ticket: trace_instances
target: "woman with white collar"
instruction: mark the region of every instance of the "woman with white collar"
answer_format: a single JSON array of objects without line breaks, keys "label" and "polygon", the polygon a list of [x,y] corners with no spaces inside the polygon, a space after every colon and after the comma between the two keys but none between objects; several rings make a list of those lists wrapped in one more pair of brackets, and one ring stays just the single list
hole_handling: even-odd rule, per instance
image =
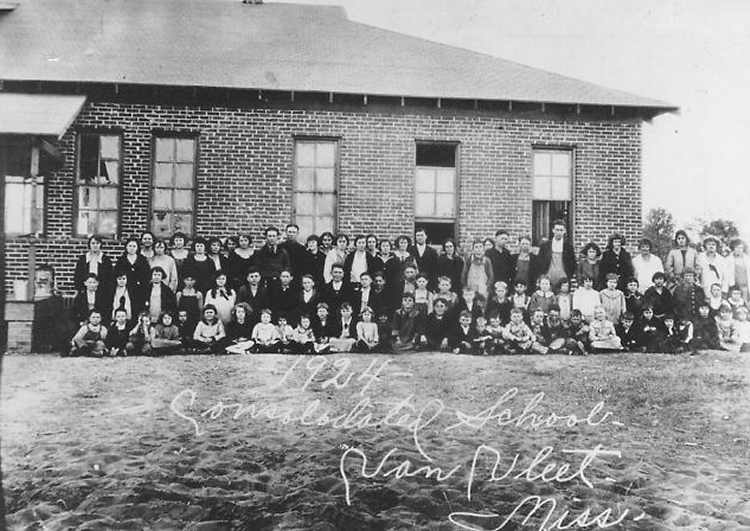
[{"label": "woman with white collar", "polygon": [[85,288],[84,284],[90,273],[96,274],[99,281],[100,285],[104,290],[108,290],[113,284],[113,267],[112,262],[108,256],[102,251],[102,240],[99,236],[93,235],[88,238],[88,251],[79,257],[76,264],[74,274],[74,280],[75,288],[77,292],[83,291]]}]

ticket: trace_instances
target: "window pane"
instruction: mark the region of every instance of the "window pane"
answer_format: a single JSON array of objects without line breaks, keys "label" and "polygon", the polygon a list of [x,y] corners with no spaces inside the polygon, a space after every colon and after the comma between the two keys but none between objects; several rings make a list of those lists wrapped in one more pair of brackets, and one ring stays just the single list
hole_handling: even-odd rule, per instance
[{"label": "window pane", "polygon": [[335,143],[329,142],[322,143],[317,143],[317,150],[316,167],[334,167],[335,163]]},{"label": "window pane", "polygon": [[436,194],[436,200],[435,217],[454,217],[454,207],[455,199],[453,194]]},{"label": "window pane", "polygon": [[299,231],[299,235],[303,238],[305,238],[311,234],[315,233],[314,220],[313,216],[299,216],[299,215],[295,217],[295,223],[300,227]]},{"label": "window pane", "polygon": [[25,177],[30,174],[30,166],[31,148],[25,143],[20,143],[18,144],[14,144],[6,145],[6,175]]},{"label": "window pane", "polygon": [[171,236],[173,232],[171,224],[171,214],[164,211],[155,211],[153,212],[152,223],[152,230],[157,238],[163,238]]},{"label": "window pane", "polygon": [[114,159],[119,160],[119,151],[120,137],[115,135],[100,135],[100,151],[102,159]]},{"label": "window pane", "polygon": [[195,141],[192,139],[176,139],[177,147],[177,160],[184,162],[194,162],[195,152]]},{"label": "window pane", "polygon": [[194,166],[191,164],[186,164],[182,163],[175,166],[176,171],[175,176],[175,185],[177,188],[192,189],[194,185]]},{"label": "window pane", "polygon": [[155,143],[156,149],[156,161],[173,161],[174,159],[175,139],[171,138],[157,138]]},{"label": "window pane", "polygon": [[170,187],[173,185],[172,178],[172,173],[174,165],[171,163],[156,163],[155,168],[155,174],[154,185],[161,187]]},{"label": "window pane", "polygon": [[331,217],[321,217],[317,218],[315,226],[315,233],[319,235],[326,231],[330,232],[334,232],[334,219],[331,215]]},{"label": "window pane", "polygon": [[103,212],[99,212],[98,234],[107,235],[114,235],[117,231],[117,211],[105,211]]},{"label": "window pane", "polygon": [[545,200],[550,199],[551,195],[551,177],[537,177],[539,176],[533,178],[533,198],[538,199]]},{"label": "window pane", "polygon": [[434,209],[435,195],[431,193],[416,193],[415,202],[415,216],[420,217],[431,217],[435,215]]},{"label": "window pane", "polygon": [[174,210],[193,211],[193,195],[192,190],[185,190],[176,189],[174,192]]},{"label": "window pane", "polygon": [[188,236],[192,236],[193,217],[193,213],[172,213],[174,228],[174,232],[183,232]]},{"label": "window pane", "polygon": [[316,191],[323,192],[333,192],[335,189],[335,177],[333,168],[327,168],[323,169],[319,168],[316,171],[317,182],[316,183]]},{"label": "window pane", "polygon": [[315,170],[311,168],[297,168],[297,179],[296,188],[301,191],[314,191],[314,178]]},{"label": "window pane", "polygon": [[119,208],[118,201],[118,192],[117,188],[105,187],[101,187],[99,191],[99,203],[98,208],[103,209],[109,209],[116,210]]},{"label": "window pane", "polygon": [[119,162],[110,160],[102,161],[101,165],[102,167],[100,174],[104,179],[99,183],[115,184],[119,183]]},{"label": "window pane", "polygon": [[315,200],[317,208],[317,216],[333,216],[334,212],[335,202],[335,196],[332,194],[315,194]]},{"label": "window pane", "polygon": [[315,144],[307,142],[300,142],[296,144],[297,150],[297,166],[303,167],[313,167],[315,164]]},{"label": "window pane", "polygon": [[79,210],[78,214],[77,227],[77,234],[82,235],[89,235],[95,233],[95,228],[94,224],[96,220],[96,212]]},{"label": "window pane", "polygon": [[431,192],[435,191],[436,170],[432,169],[418,167],[416,170],[415,183],[415,190],[418,192]]},{"label": "window pane", "polygon": [[30,208],[31,208],[31,192],[26,190],[32,185],[21,183],[7,183],[5,193],[5,232],[11,234],[27,234],[31,232]]},{"label": "window pane", "polygon": [[551,175],[551,157],[550,153],[544,152],[534,152],[534,175]]},{"label": "window pane", "polygon": [[571,199],[571,189],[570,180],[566,177],[556,177],[551,179],[552,182],[551,199],[561,201],[567,201]]},{"label": "window pane", "polygon": [[566,176],[571,174],[571,154],[568,152],[559,152],[552,154],[552,165],[551,174],[553,175]]},{"label": "window pane", "polygon": [[436,171],[436,179],[437,183],[436,190],[439,192],[446,192],[455,193],[455,169],[442,169]]},{"label": "window pane", "polygon": [[172,210],[173,207],[172,202],[172,189],[168,188],[167,189],[157,188],[153,188],[153,210]]},{"label": "window pane", "polygon": [[311,215],[315,214],[313,199],[313,194],[309,193],[296,193],[296,213],[300,215]]},{"label": "window pane", "polygon": [[79,198],[78,205],[79,209],[96,209],[98,204],[97,191],[97,187],[89,186],[79,186]]},{"label": "window pane", "polygon": [[88,180],[95,178],[99,173],[99,136],[91,134],[82,134],[80,142],[80,172],[79,179]]}]

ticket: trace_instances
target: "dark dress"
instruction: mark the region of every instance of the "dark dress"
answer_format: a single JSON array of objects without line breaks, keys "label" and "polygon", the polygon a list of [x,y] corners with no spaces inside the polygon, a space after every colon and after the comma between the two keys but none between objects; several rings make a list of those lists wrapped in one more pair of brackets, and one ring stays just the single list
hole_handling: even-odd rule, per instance
[{"label": "dark dress", "polygon": [[603,252],[599,268],[599,273],[600,277],[599,281],[601,286],[606,286],[606,275],[613,272],[619,276],[618,287],[622,292],[626,291],[627,280],[634,276],[634,269],[632,263],[632,259],[630,255],[625,249],[621,249],[619,253],[615,253],[612,249],[608,249]]},{"label": "dark dress", "polygon": [[444,254],[442,254],[438,257],[437,264],[437,276],[447,276],[451,281],[451,292],[460,293],[462,288],[461,284],[462,274],[464,266],[464,261],[459,255],[455,254],[451,258]]},{"label": "dark dress", "polygon": [[201,317],[200,305],[197,295],[184,295],[180,294],[179,301],[177,308],[178,312],[182,310],[187,311],[188,320],[197,323]]},{"label": "dark dress", "polygon": [[255,253],[251,254],[248,258],[244,258],[232,250],[227,261],[227,271],[230,283],[233,288],[237,290],[246,283],[247,275],[250,268],[254,264],[255,258]]},{"label": "dark dress", "polygon": [[195,289],[203,294],[208,290],[212,288],[214,284],[214,278],[215,268],[212,260],[206,256],[205,260],[200,261],[195,259],[195,256],[191,255],[186,261],[185,268],[188,271],[195,277]]},{"label": "dark dress", "polygon": [[115,271],[124,271],[127,276],[127,284],[136,298],[142,300],[144,296],[146,288],[150,283],[150,267],[147,259],[140,254],[137,254],[134,262],[131,262],[126,254],[122,254],[117,260],[115,267]]},{"label": "dark dress", "polygon": [[[99,280],[100,286],[106,290],[110,289],[114,283],[114,270],[111,259],[106,254],[102,253],[97,275]],[[78,258],[75,266],[74,275],[74,286],[77,291],[85,290],[85,281],[89,273],[89,268],[87,260],[87,253],[85,253]]]}]

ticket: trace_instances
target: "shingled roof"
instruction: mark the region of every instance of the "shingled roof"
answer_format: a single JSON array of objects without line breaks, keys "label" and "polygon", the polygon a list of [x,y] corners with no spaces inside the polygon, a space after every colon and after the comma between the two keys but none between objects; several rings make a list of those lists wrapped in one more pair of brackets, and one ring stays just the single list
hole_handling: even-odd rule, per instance
[{"label": "shingled roof", "polygon": [[87,82],[306,91],[414,97],[470,99],[637,107],[650,109],[655,114],[676,109],[672,105],[527,66],[499,58],[354,22],[339,7],[265,3],[260,5],[243,4],[240,0],[21,0],[18,8],[0,13],[0,79]]}]

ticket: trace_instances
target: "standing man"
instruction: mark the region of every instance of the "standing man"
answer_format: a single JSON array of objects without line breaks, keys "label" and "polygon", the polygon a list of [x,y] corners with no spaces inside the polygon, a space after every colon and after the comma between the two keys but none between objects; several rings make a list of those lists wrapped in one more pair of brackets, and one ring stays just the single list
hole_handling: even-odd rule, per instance
[{"label": "standing man", "polygon": [[295,284],[299,284],[304,266],[307,252],[304,246],[298,240],[299,230],[299,226],[295,224],[287,224],[285,228],[285,240],[278,246],[287,252],[290,263],[290,268],[294,278]]},{"label": "standing man", "polygon": [[633,258],[632,263],[634,269],[635,277],[638,280],[640,293],[645,293],[646,290],[653,285],[652,279],[654,274],[658,272],[664,272],[663,264],[660,258],[652,254],[652,244],[649,239],[643,238],[639,243],[639,254]]},{"label": "standing man", "polygon": [[[495,232],[495,246],[487,250],[485,253],[492,263],[494,282],[502,281],[511,286],[514,273],[513,266],[514,260],[510,252],[507,248],[509,237],[508,232],[502,229]],[[533,287],[529,285],[529,290]]]},{"label": "standing man", "polygon": [[572,278],[575,271],[576,262],[574,249],[572,244],[566,237],[566,227],[563,221],[558,219],[554,221],[552,230],[553,236],[550,240],[543,242],[540,246],[538,257],[538,271],[533,277],[534,283],[540,275],[545,275],[549,276],[553,288],[556,288],[562,278]]},{"label": "standing man", "polygon": [[265,229],[265,235],[266,243],[258,252],[256,256],[256,264],[260,272],[264,289],[268,289],[277,283],[282,270],[290,268],[290,263],[289,256],[286,251],[279,246],[279,231],[275,226],[270,226]]},{"label": "standing man", "polygon": [[740,288],[746,303],[750,303],[750,259],[745,251],[745,245],[743,241],[739,239],[735,239],[729,243],[732,252],[726,259],[726,282],[729,287],[736,286]]},{"label": "standing man", "polygon": [[437,253],[427,242],[427,235],[426,230],[422,227],[418,227],[415,233],[415,245],[408,251],[415,259],[419,272],[423,273],[428,277],[429,285],[432,289],[436,284],[437,261],[438,257]]}]

